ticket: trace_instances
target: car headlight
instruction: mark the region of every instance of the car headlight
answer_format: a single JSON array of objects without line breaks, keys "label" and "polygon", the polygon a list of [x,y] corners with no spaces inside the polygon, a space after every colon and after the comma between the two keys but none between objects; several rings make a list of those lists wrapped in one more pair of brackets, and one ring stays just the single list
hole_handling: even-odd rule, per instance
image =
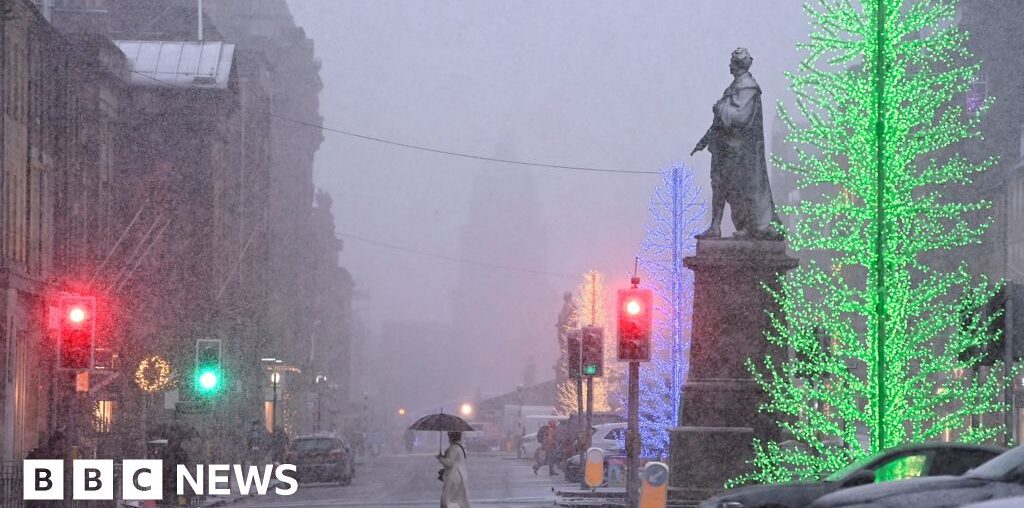
[{"label": "car headlight", "polygon": [[720,501],[717,508],[743,508],[744,506],[742,502],[738,501]]}]

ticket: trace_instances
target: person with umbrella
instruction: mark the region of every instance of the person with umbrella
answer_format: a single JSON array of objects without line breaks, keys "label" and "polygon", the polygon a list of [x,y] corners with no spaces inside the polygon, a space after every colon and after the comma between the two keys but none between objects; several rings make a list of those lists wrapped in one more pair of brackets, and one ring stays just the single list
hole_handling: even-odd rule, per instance
[{"label": "person with umbrella", "polygon": [[441,508],[469,508],[469,503],[466,482],[466,470],[467,456],[464,448],[461,443],[462,432],[448,432],[449,446],[443,455],[439,453],[436,457],[443,467],[441,474],[443,485],[441,503]]},{"label": "person with umbrella", "polygon": [[416,431],[431,431],[448,432],[449,446],[444,453],[440,453],[441,444],[439,435],[439,453],[436,457],[443,467],[439,472],[439,478],[443,483],[441,503],[441,508],[469,508],[467,485],[467,455],[461,443],[463,432],[474,431],[473,427],[457,416],[446,414],[442,413],[425,416],[416,421],[409,429]]}]

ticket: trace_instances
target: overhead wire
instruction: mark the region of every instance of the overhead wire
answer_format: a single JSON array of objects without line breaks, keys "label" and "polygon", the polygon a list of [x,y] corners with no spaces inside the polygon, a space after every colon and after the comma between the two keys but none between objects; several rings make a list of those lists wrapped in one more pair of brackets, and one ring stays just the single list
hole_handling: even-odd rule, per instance
[{"label": "overhead wire", "polygon": [[564,165],[490,157],[428,147],[421,145],[411,144],[334,128],[314,123],[287,117],[269,112],[271,117],[309,127],[356,138],[410,149],[463,158],[499,163],[555,169],[591,172],[630,174],[661,174],[657,171],[634,170]]},{"label": "overhead wire", "polygon": [[[462,158],[498,163],[564,170],[620,174],[633,174],[646,175],[661,174],[657,171],[608,168],[599,168],[583,166],[566,165],[483,156],[450,150],[446,150],[392,140],[384,138],[326,126],[321,124],[297,119],[273,113],[267,113],[267,116],[307,127],[360,139],[409,149]],[[135,70],[129,72],[151,80],[172,87],[177,87],[176,84],[156,78]]]},{"label": "overhead wire", "polygon": [[540,270],[536,270],[485,262],[428,252],[401,246],[346,233],[336,233],[336,235],[342,237],[389,249],[466,264],[495,269],[538,275],[569,278],[576,279],[580,275]]},{"label": "overhead wire", "polygon": [[[413,149],[454,156],[495,162],[571,170],[622,173],[658,173],[650,172],[567,166],[537,163],[485,157],[440,150],[415,145],[407,144],[326,127],[309,122],[305,122],[270,113],[268,116],[327,131],[378,142]],[[398,251],[482,267],[538,275],[571,278],[575,279],[579,275],[539,270],[535,270],[479,261],[423,251],[345,233],[335,233],[336,235],[369,244]],[[153,77],[132,69],[131,72],[155,82],[174,87],[175,84]]]}]

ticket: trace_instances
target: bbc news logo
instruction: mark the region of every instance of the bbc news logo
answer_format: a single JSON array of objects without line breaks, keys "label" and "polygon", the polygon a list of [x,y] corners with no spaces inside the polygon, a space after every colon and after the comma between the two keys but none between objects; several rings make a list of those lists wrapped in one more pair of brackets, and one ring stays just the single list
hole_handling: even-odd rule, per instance
[{"label": "bbc news logo", "polygon": [[[297,492],[296,467],[292,464],[256,466],[218,464],[214,465],[197,465],[194,471],[183,465],[177,465],[174,477],[176,495],[184,496],[186,484],[196,495],[228,495],[232,492],[229,487],[232,477],[242,495],[266,495],[273,479],[279,483],[274,488],[275,493],[282,496],[289,496]],[[121,490],[121,499],[128,501],[160,500],[163,496],[163,469],[161,460],[126,459],[122,461]],[[114,460],[72,460],[72,500],[114,500]],[[23,500],[63,500],[65,496],[64,483],[64,461],[59,459],[24,459]]]}]

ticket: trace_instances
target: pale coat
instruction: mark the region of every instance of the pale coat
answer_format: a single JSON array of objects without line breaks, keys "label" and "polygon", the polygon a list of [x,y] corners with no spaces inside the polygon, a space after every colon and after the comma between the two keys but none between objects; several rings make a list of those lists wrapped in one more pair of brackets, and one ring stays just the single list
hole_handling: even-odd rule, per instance
[{"label": "pale coat", "polygon": [[436,457],[444,467],[443,480],[443,487],[440,508],[469,508],[468,493],[466,484],[467,458],[464,450],[459,444],[450,444],[443,456]]}]

